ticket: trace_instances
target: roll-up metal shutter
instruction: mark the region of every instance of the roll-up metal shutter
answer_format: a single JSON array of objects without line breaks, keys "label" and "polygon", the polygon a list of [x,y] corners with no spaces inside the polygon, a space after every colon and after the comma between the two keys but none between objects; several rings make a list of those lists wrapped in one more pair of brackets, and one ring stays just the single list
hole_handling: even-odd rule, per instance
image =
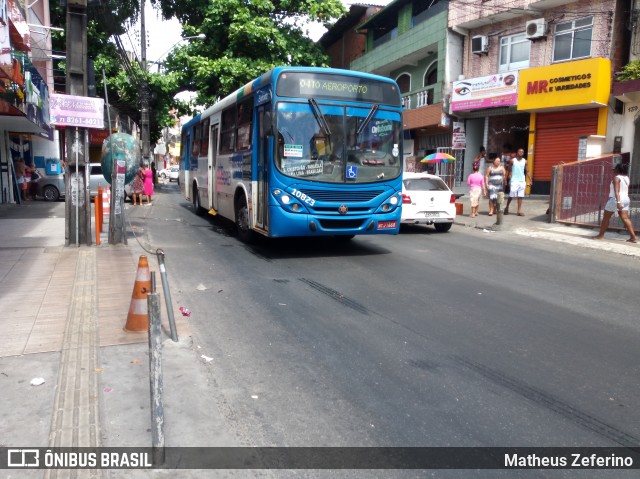
[{"label": "roll-up metal shutter", "polygon": [[562,112],[540,113],[536,116],[536,132],[533,180],[548,182],[552,179],[552,167],[561,162],[567,163],[577,161],[578,155],[579,137],[597,134],[598,116],[598,109],[588,109]]}]

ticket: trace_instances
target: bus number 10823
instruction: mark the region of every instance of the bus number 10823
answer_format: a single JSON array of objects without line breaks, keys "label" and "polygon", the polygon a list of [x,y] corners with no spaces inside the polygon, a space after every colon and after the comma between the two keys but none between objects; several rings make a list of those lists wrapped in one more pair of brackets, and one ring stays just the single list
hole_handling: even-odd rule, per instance
[{"label": "bus number 10823", "polygon": [[312,206],[315,204],[315,200],[304,193],[294,188],[293,190],[292,188],[292,195],[297,198],[301,201]]}]

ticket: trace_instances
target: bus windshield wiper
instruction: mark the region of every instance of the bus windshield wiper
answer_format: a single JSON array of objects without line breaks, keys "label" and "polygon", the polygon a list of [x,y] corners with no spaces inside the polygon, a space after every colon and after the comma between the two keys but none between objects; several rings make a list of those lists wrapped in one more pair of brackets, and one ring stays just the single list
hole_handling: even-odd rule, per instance
[{"label": "bus windshield wiper", "polygon": [[310,105],[315,118],[318,124],[321,128],[327,137],[330,138],[331,132],[324,116],[317,102],[314,98],[309,98],[308,102]]},{"label": "bus windshield wiper", "polygon": [[369,123],[379,108],[380,104],[374,104],[369,112],[367,116],[364,120],[360,125],[356,133],[357,138],[360,134]]}]

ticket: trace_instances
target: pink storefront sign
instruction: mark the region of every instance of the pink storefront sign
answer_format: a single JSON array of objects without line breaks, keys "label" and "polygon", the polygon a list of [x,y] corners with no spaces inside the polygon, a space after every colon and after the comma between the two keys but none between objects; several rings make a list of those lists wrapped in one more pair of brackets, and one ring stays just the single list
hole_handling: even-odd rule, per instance
[{"label": "pink storefront sign", "polygon": [[50,111],[51,125],[61,127],[74,127],[104,129],[104,100],[100,98],[76,96],[60,94],[51,94],[50,101]]},{"label": "pink storefront sign", "polygon": [[513,105],[517,104],[518,72],[507,72],[484,77],[480,77],[453,82],[452,100],[451,105],[452,111],[458,111],[499,107]]}]

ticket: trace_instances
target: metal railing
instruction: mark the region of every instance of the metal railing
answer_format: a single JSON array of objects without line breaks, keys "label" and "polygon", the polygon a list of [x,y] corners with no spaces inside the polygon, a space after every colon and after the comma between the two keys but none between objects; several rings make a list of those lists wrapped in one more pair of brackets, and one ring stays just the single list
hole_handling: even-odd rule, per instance
[{"label": "metal railing", "polygon": [[[609,155],[603,157],[566,164],[560,164],[554,167],[551,198],[550,199],[551,221],[586,226],[599,227],[605,206],[609,196],[610,184],[613,177],[612,171],[615,157],[621,155]],[[636,231],[640,231],[640,169],[631,167],[629,194],[631,201],[629,217],[633,224]],[[616,214],[610,222],[610,228],[623,230],[624,226]]]}]

